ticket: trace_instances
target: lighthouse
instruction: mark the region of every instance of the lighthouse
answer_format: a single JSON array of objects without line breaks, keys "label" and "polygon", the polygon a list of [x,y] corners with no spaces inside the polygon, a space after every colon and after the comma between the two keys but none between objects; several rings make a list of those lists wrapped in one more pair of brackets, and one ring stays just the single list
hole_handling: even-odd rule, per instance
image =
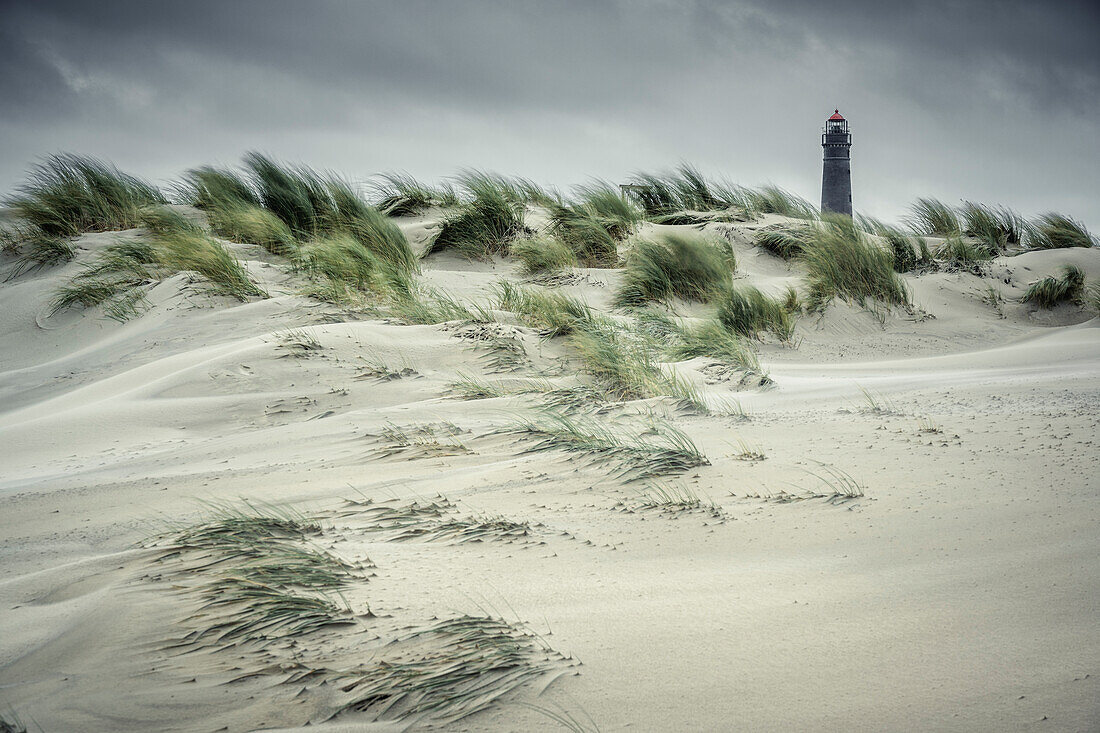
[{"label": "lighthouse", "polygon": [[822,212],[832,212],[845,214],[851,217],[853,209],[852,205],[850,160],[851,136],[847,120],[837,110],[827,120],[822,134],[823,164],[821,207]]}]

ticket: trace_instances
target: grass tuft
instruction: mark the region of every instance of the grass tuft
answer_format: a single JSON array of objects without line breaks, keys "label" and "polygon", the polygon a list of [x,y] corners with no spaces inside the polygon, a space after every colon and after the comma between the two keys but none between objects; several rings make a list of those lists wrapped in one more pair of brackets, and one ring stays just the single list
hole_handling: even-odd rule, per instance
[{"label": "grass tuft", "polygon": [[894,270],[894,258],[892,253],[876,245],[857,229],[849,216],[825,215],[814,229],[810,240],[804,248],[802,259],[807,269],[808,304],[809,310],[823,310],[834,297],[850,299],[862,304],[869,298],[880,300],[889,304],[909,304],[910,298],[907,287]]},{"label": "grass tuft", "polygon": [[794,318],[789,310],[779,301],[765,295],[758,289],[752,286],[745,286],[737,288],[729,288],[719,307],[717,320],[730,332],[746,338],[758,338],[762,332],[770,332],[782,341],[789,342],[794,334]]},{"label": "grass tuft", "polygon": [[460,204],[455,192],[450,185],[431,186],[418,181],[406,173],[387,173],[380,176],[381,182],[375,185],[375,190],[381,197],[376,207],[385,215],[393,217],[412,216],[434,206],[454,206]]},{"label": "grass tuft", "polygon": [[956,212],[949,206],[935,199],[929,198],[919,198],[910,208],[910,215],[907,219],[908,224],[917,234],[946,237],[961,233],[960,223]]},{"label": "grass tuft", "polygon": [[627,258],[622,283],[615,295],[614,302],[617,307],[639,307],[651,301],[666,301],[673,297],[703,301],[708,301],[729,285],[736,263],[732,250],[727,242],[713,242],[700,236],[677,233],[667,233],[637,241]]},{"label": "grass tuft", "polygon": [[689,359],[699,357],[709,357],[738,367],[750,372],[758,372],[760,368],[756,355],[744,341],[717,319],[710,319],[693,326],[688,326],[678,329],[678,338],[669,349],[670,356],[677,360]]},{"label": "grass tuft", "polygon": [[92,231],[108,231],[135,228],[140,224],[140,211],[147,206],[167,203],[162,194],[152,185],[97,159],[69,154],[49,156],[31,171],[28,181],[19,188],[17,194],[6,201],[17,217],[48,237],[69,237]]},{"label": "grass tuft", "polygon": [[1061,278],[1050,276],[1030,284],[1022,298],[1022,302],[1033,303],[1041,308],[1051,308],[1060,303],[1078,301],[1082,296],[1085,279],[1083,271],[1074,265],[1066,265],[1063,269],[1063,274]]},{"label": "grass tuft", "polygon": [[542,273],[552,273],[571,268],[577,264],[577,258],[572,248],[560,239],[553,237],[520,238],[511,245],[511,254],[522,262],[524,275],[534,275]]},{"label": "grass tuft", "polygon": [[1024,242],[1031,248],[1046,249],[1077,247],[1092,247],[1097,246],[1097,239],[1089,233],[1083,224],[1067,216],[1051,212],[1041,216],[1034,222]]},{"label": "grass tuft", "polygon": [[609,460],[618,468],[617,475],[630,481],[680,473],[701,465],[709,465],[709,460],[698,449],[688,436],[671,424],[654,418],[643,431],[614,430],[591,416],[564,414],[549,408],[542,408],[537,419],[521,419],[509,431],[537,439],[538,443],[527,449],[527,453],[551,450],[559,450],[587,454],[598,460]]},{"label": "grass tuft", "polygon": [[491,255],[505,254],[511,241],[525,232],[524,215],[528,192],[525,182],[520,184],[496,175],[471,170],[462,172],[458,178],[459,185],[472,199],[466,203],[461,204],[456,212],[444,219],[439,232],[429,249],[429,253],[450,248],[471,259],[483,259]]}]

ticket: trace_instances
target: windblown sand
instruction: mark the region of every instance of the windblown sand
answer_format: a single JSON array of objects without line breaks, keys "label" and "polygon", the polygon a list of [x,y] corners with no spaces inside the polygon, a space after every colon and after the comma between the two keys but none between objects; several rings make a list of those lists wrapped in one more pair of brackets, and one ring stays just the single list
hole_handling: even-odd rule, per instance
[{"label": "windblown sand", "polygon": [[[598,461],[559,451],[530,452],[531,441],[502,430],[536,403],[533,395],[464,401],[449,386],[466,375],[492,380],[547,374],[570,376],[567,348],[498,311],[499,324],[408,326],[318,303],[296,294],[303,283],[259,247],[233,245],[273,298],[244,303],[203,295],[181,274],[153,288],[150,311],[122,325],[80,309],[48,316],[50,294],[101,248],[126,232],[83,236],[77,261],[0,283],[0,704],[47,731],[241,731],[276,728],[342,731],[431,727],[431,718],[373,722],[365,713],[336,712],[324,689],[286,681],[286,656],[257,667],[256,653],[173,653],[165,643],[188,632],[193,601],[151,561],[150,538],[202,520],[213,504],[270,503],[322,518],[324,547],[351,561],[371,563],[370,579],[344,592],[348,605],[364,613],[338,641],[319,631],[300,641],[301,650],[327,645],[342,663],[369,663],[385,640],[436,619],[484,614],[526,624],[558,656],[554,671],[447,730],[563,730],[544,710],[564,710],[598,730],[999,730],[1084,731],[1100,729],[1100,323],[1076,305],[1041,311],[1018,301],[1028,283],[1072,263],[1100,279],[1100,250],[1064,250],[998,258],[985,278],[963,272],[905,276],[919,310],[884,317],[841,303],[799,321],[795,347],[763,343],[760,358],[775,384],[760,389],[700,358],[675,365],[721,409],[711,415],[687,414],[665,399],[619,409],[661,413],[690,436],[711,462],[668,481],[716,505],[677,513],[643,507],[646,482],[627,482]],[[365,528],[359,508],[444,500],[454,503],[447,516],[526,522],[526,535],[465,542],[447,536],[402,539]],[[522,280],[513,261],[472,262],[443,253],[424,260],[424,279],[462,299],[488,301],[494,280]],[[773,292],[800,280],[800,269],[751,246],[751,230],[769,219],[749,225],[706,225],[735,245],[739,278]],[[559,288],[607,311],[620,271],[579,269],[577,281]],[[517,339],[526,355],[516,372],[491,374],[484,335]],[[832,500],[819,477],[831,467],[859,483],[863,497]],[[414,244],[430,236],[430,217],[401,221]],[[410,446],[386,440],[387,427],[423,431]],[[990,284],[1007,299],[999,310],[982,299]],[[680,314],[701,316],[708,308],[679,303]]]}]

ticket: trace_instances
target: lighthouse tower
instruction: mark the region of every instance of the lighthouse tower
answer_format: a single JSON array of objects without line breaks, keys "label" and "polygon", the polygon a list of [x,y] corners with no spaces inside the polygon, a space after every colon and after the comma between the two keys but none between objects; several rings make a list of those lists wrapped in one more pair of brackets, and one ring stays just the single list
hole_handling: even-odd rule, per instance
[{"label": "lighthouse tower", "polygon": [[848,123],[837,109],[826,121],[822,136],[823,158],[823,167],[821,201],[821,212],[832,212],[852,215],[852,206],[850,161],[851,135],[849,131]]}]

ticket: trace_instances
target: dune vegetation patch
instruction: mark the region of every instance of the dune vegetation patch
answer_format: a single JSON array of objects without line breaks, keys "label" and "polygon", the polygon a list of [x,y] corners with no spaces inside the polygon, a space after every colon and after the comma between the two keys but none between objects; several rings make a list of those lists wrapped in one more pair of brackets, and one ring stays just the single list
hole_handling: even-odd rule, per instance
[{"label": "dune vegetation patch", "polygon": [[1075,302],[1080,300],[1084,292],[1085,276],[1081,269],[1073,265],[1066,265],[1063,269],[1061,277],[1048,276],[1029,285],[1021,300],[1026,303],[1032,303],[1041,308],[1051,308],[1063,302]]},{"label": "dune vegetation patch", "polygon": [[422,183],[406,173],[386,173],[378,176],[379,181],[374,184],[374,191],[379,198],[376,204],[377,209],[388,216],[395,217],[414,216],[434,206],[445,207],[457,206],[460,202],[453,186],[448,183],[433,185]]},{"label": "dune vegetation patch", "polygon": [[510,254],[521,262],[524,275],[530,276],[555,273],[574,267],[578,264],[577,256],[572,248],[558,237],[544,236],[518,239],[511,245]]},{"label": "dune vegetation patch", "polygon": [[811,204],[798,196],[773,185],[754,189],[722,181],[710,181],[691,165],[683,164],[674,171],[662,173],[636,173],[625,190],[639,203],[648,219],[656,223],[673,225],[702,224],[717,221],[733,222],[751,220],[762,214],[778,214],[795,218],[813,218],[817,212]]},{"label": "dune vegetation patch", "polygon": [[1038,217],[1029,228],[1025,243],[1030,247],[1038,249],[1054,249],[1076,247],[1094,247],[1098,245],[1096,237],[1090,234],[1082,223],[1065,215],[1051,212]]},{"label": "dune vegetation patch", "polygon": [[526,207],[529,202],[548,203],[554,199],[531,182],[467,169],[456,178],[464,197],[463,202],[441,222],[438,233],[429,249],[429,253],[451,249],[471,259],[484,259],[492,255],[506,255],[512,242],[519,237],[529,233],[524,223]]},{"label": "dune vegetation patch", "polygon": [[523,451],[529,453],[557,450],[585,455],[597,463],[608,463],[617,477],[630,481],[681,473],[698,466],[709,465],[709,461],[684,432],[670,423],[652,416],[642,425],[611,425],[590,415],[569,414],[550,407],[542,407],[531,417],[519,417],[513,425],[501,430],[535,442]]},{"label": "dune vegetation patch", "polygon": [[121,322],[138,315],[145,306],[145,293],[150,286],[172,275],[182,272],[193,272],[202,278],[203,287],[212,294],[227,295],[243,301],[251,297],[267,297],[267,293],[252,280],[247,270],[222,243],[206,234],[196,225],[170,210],[152,209],[145,212],[150,229],[149,236],[138,240],[121,240],[107,246],[69,281],[55,292],[50,305],[53,313],[78,305],[86,308],[102,306],[105,315]]},{"label": "dune vegetation patch", "polygon": [[168,203],[163,195],[151,184],[124,172],[107,163],[90,157],[65,154],[51,156],[31,171],[28,181],[19,187],[17,194],[6,201],[16,217],[42,234],[53,237],[71,237],[87,232],[126,230],[139,225],[141,210],[148,206]]},{"label": "dune vegetation patch", "polygon": [[616,267],[619,261],[618,245],[636,230],[643,217],[642,211],[608,182],[596,181],[590,184],[575,188],[573,200],[552,203],[549,207],[551,221],[550,230],[557,239],[568,248],[577,262],[586,267]]},{"label": "dune vegetation patch", "polygon": [[653,482],[641,489],[635,499],[622,501],[617,504],[616,509],[628,513],[656,513],[669,518],[678,518],[685,515],[700,514],[723,522],[731,518],[714,500],[700,497],[696,491],[681,483]]},{"label": "dune vegetation patch", "polygon": [[[185,634],[166,640],[165,649],[174,654],[214,653],[209,662],[239,680],[266,678],[300,698],[315,698],[299,712],[288,713],[287,724],[302,725],[353,712],[368,719],[443,725],[489,707],[500,698],[570,663],[521,623],[488,616],[458,615],[417,623],[384,624],[369,609],[357,613],[344,596],[365,587],[378,570],[368,561],[350,562],[318,544],[336,539],[318,520],[287,509],[246,504],[213,508],[199,524],[177,528],[148,543],[156,573],[144,576],[156,584],[171,584],[171,592],[184,599],[178,626]],[[373,529],[387,532],[383,541],[465,542],[528,541],[535,526],[498,517],[456,517],[451,502],[442,498],[437,502],[386,505],[348,500],[336,516],[367,518]]]},{"label": "dune vegetation patch", "polygon": [[762,333],[769,332],[785,343],[793,338],[795,323],[794,311],[785,303],[766,295],[753,286],[730,287],[720,302],[718,312],[718,322],[730,332],[746,338],[759,338]]},{"label": "dune vegetation patch", "polygon": [[801,261],[806,266],[807,304],[810,310],[817,311],[823,310],[833,298],[840,297],[862,304],[871,299],[894,305],[907,305],[911,302],[908,289],[895,271],[893,254],[872,242],[857,228],[850,217],[828,215],[814,228],[812,237],[803,250]]},{"label": "dune vegetation patch", "polygon": [[730,284],[732,274],[736,268],[736,260],[728,242],[711,240],[694,234],[665,233],[635,241],[632,249],[627,257],[621,285],[615,294],[614,303],[620,307],[637,307],[652,301],[666,301],[673,297],[706,302]]}]

